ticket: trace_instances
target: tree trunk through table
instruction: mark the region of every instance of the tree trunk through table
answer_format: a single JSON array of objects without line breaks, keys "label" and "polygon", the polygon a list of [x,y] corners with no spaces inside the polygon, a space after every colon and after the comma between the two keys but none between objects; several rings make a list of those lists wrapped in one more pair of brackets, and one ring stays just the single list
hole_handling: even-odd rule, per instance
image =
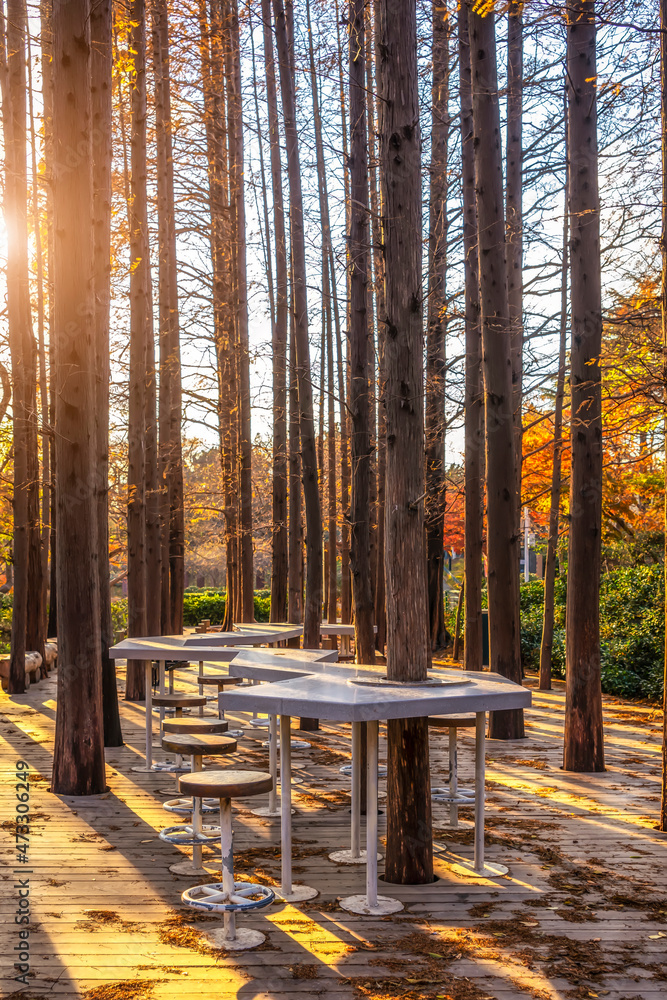
[{"label": "tree trunk through table", "polygon": [[[421,173],[415,0],[383,0],[380,6],[381,23],[377,25],[381,61],[378,69],[381,99],[380,156],[384,209],[386,316],[385,368],[386,386],[386,531],[387,673],[390,680],[425,680],[430,660],[424,531],[424,457],[422,286],[421,249]],[[427,719],[395,720],[388,723],[388,786],[386,880],[397,883],[429,883],[433,878],[428,730]]]}]

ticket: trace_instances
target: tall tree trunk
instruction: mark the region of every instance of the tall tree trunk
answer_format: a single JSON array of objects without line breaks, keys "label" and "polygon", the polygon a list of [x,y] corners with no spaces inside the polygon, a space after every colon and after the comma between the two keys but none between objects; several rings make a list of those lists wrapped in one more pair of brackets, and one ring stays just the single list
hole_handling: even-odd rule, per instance
[{"label": "tall tree trunk", "polygon": [[[504,227],[501,143],[494,15],[492,11],[483,16],[469,9],[469,25],[472,83],[479,256],[479,269],[485,401],[486,457],[488,531],[487,535],[490,653],[492,669],[517,682],[521,682],[519,601],[518,536],[516,532],[515,450],[511,372],[511,354]],[[522,709],[490,713],[489,732],[493,738],[516,739],[524,736]]]},{"label": "tall tree trunk", "polygon": [[464,560],[465,615],[464,665],[466,670],[481,670],[483,657],[482,606],[483,478],[482,468],[484,443],[483,412],[484,399],[481,366],[482,353],[479,294],[479,271],[473,128],[472,89],[468,13],[468,4],[460,3],[458,11],[460,99],[461,107],[460,121],[462,157],[463,231],[465,286],[465,385],[464,408],[464,499],[465,521]]},{"label": "tall tree trunk", "polygon": [[241,621],[254,622],[254,587],[252,521],[252,455],[250,397],[250,377],[248,327],[244,166],[244,150],[242,124],[241,67],[238,9],[238,0],[229,0],[227,21],[227,70],[229,147],[230,153],[230,183],[235,226],[234,241],[236,252],[236,315],[238,335],[239,408],[240,530]]},{"label": "tall tree trunk", "polygon": [[[387,447],[386,486],[387,675],[391,680],[418,681],[426,678],[430,660],[424,536],[424,451],[421,232],[421,178],[416,14],[415,0],[382,0],[378,44],[382,58],[378,70],[381,97],[380,156],[383,193],[387,333],[385,347]],[[428,730],[427,719],[407,719],[388,722],[388,784],[386,881],[419,884],[433,881],[433,871]]]},{"label": "tall tree trunk", "polygon": [[[334,315],[336,331],[337,366],[340,400],[341,448],[341,623],[350,623],[352,618],[352,604],[350,562],[350,487],[351,473],[349,453],[350,422],[348,409],[345,404],[348,394],[348,360],[343,358],[340,314],[337,296],[333,253],[330,253],[330,271],[332,287],[334,294]],[[346,212],[349,212],[350,200],[350,188],[347,120],[343,66],[343,51],[340,32],[341,18],[338,0],[334,0],[336,22],[339,90],[341,116],[343,185]]]},{"label": "tall tree trunk", "polygon": [[271,0],[262,0],[263,37],[269,128],[270,156],[276,253],[276,281],[275,314],[272,331],[273,367],[273,422],[272,535],[271,610],[271,621],[282,622],[286,618],[288,562],[287,541],[287,410],[286,381],[288,304],[287,299],[287,254],[280,149],[280,138],[277,103],[275,67],[271,26]]},{"label": "tall tree trunk", "polygon": [[376,649],[383,654],[386,642],[385,561],[385,486],[386,464],[386,422],[384,392],[384,349],[386,322],[386,313],[384,295],[384,262],[381,227],[382,208],[378,180],[376,121],[377,86],[373,70],[376,59],[376,26],[378,22],[378,0],[373,0],[373,26],[372,43],[367,43],[367,96],[371,232],[373,260],[375,307],[377,326],[377,349],[378,365],[377,386],[378,408],[377,447],[377,527],[375,601]]},{"label": "tall tree trunk", "polygon": [[[53,33],[54,294],[55,424],[57,533],[59,541],[57,572],[58,624],[58,682],[52,788],[56,794],[97,795],[105,790],[98,552],[95,483],[96,479],[94,401],[95,344],[95,309],[93,285],[93,204],[90,6],[88,0],[71,0],[66,4],[54,4],[52,17]],[[68,163],[68,168],[55,170],[55,165]],[[72,148],[79,154],[72,161]]]},{"label": "tall tree trunk", "polygon": [[168,513],[164,499],[162,504],[163,516],[168,518],[163,530],[165,537],[162,552],[163,568],[168,565],[168,604],[163,600],[163,613],[168,613],[168,622],[163,621],[163,630],[180,634],[183,628],[184,548],[183,478],[181,436],[182,404],[180,346],[172,140],[168,19],[167,0],[153,0],[153,58],[154,64],[157,154],[157,196],[159,251],[160,378],[159,416],[161,488],[168,498]]},{"label": "tall tree trunk", "polygon": [[96,507],[99,561],[100,621],[104,739],[105,746],[121,746],[123,742],[119,713],[115,661],[109,657],[109,647],[114,642],[111,609],[109,562],[108,486],[109,448],[109,321],[111,256],[110,251],[112,132],[112,0],[102,0],[91,8],[91,77],[93,128],[96,140],[93,146],[93,193],[95,326],[96,386],[96,460],[97,464]]},{"label": "tall tree trunk", "polygon": [[26,146],[26,48],[27,14],[24,0],[9,0],[7,9],[6,50],[4,24],[2,36],[2,99],[5,154],[5,187],[4,210],[7,232],[7,314],[13,388],[12,411],[13,435],[13,548],[14,582],[9,689],[10,693],[22,693],[25,689],[25,667],[26,635],[30,594],[30,493],[31,464],[29,454],[31,433],[30,424],[37,414],[31,413],[30,385],[34,354],[29,279],[27,212],[28,206]]},{"label": "tall tree trunk", "polygon": [[[36,647],[43,656],[43,646],[47,633],[48,558],[51,514],[50,489],[51,472],[50,465],[51,452],[49,428],[49,394],[46,370],[45,323],[45,259],[43,247],[37,159],[37,145],[34,112],[34,100],[30,35],[27,31],[26,38],[28,101],[29,108],[32,187],[31,197],[36,266],[37,353],[36,376],[39,392],[39,417],[42,427],[41,472],[36,487],[41,484],[41,497],[37,498],[41,513],[40,542],[40,592],[33,619],[37,626],[40,645]],[[28,631],[28,642],[30,633],[30,625]]]},{"label": "tall tree trunk", "polygon": [[506,152],[506,244],[509,317],[511,332],[511,355],[516,478],[517,508],[517,532],[521,507],[523,341],[523,281],[522,276],[523,256],[522,173],[523,67],[523,0],[510,0],[508,12],[507,67],[507,129]]},{"label": "tall tree trunk", "polygon": [[299,444],[299,412],[294,340],[294,319],[291,313],[290,353],[289,362],[289,533],[288,620],[299,625],[303,620],[303,547],[302,504]]},{"label": "tall tree trunk", "polygon": [[569,153],[567,137],[567,89],[564,94],[565,154],[565,170],[563,231],[561,277],[561,302],[559,360],[554,408],[554,444],[550,498],[550,508],[544,583],[543,627],[540,652],[539,683],[540,690],[551,690],[552,654],[554,627],[554,598],[556,561],[559,530],[563,436],[562,432],[566,363],[568,304],[567,298],[568,286],[569,194]]},{"label": "tall tree trunk", "polygon": [[443,601],[445,496],[445,444],[446,422],[445,408],[446,350],[447,176],[449,61],[449,14],[442,0],[432,0],[431,162],[430,167],[429,278],[427,336],[425,429],[426,487],[425,515],[427,544],[427,578],[431,648],[435,650],[445,646],[444,606]]},{"label": "tall tree trunk", "polygon": [[[50,374],[54,369],[54,339],[51,335],[54,325],[53,281],[54,251],[53,210],[53,104],[52,81],[52,3],[46,0],[40,6],[41,36],[41,57],[45,178],[46,187],[48,304],[49,314],[48,324],[50,333],[49,342],[49,364]],[[54,378],[50,377],[48,390],[50,478],[48,485],[48,493],[50,505],[49,558],[49,601],[47,627],[47,637],[57,637],[57,594],[56,578],[57,556],[55,476],[55,439],[53,433],[55,418],[55,395]]]},{"label": "tall tree trunk", "polygon": [[[661,118],[662,227],[661,232],[661,315],[663,362],[663,431],[667,441],[667,194],[667,0],[660,0],[660,25],[661,29],[660,44]],[[663,682],[663,717],[661,803],[659,829],[667,832],[667,614],[666,616],[665,647]],[[664,499],[665,544],[664,559],[665,581],[665,608],[667,612],[667,487]],[[665,458],[665,482],[667,485],[667,452]]]},{"label": "tall tree trunk", "polygon": [[601,554],[602,437],[600,359],[602,328],[597,143],[596,54],[595,0],[576,0],[567,10],[568,34],[568,125],[570,152],[571,283],[571,446],[570,521],[566,623],[566,656],[567,664],[564,751],[564,769],[583,772],[604,770],[599,621],[599,590]]},{"label": "tall tree trunk", "polygon": [[370,348],[368,297],[368,281],[369,207],[366,117],[366,86],[364,0],[349,0],[348,17],[349,44],[350,140],[350,227],[349,231],[350,303],[350,390],[352,485],[351,502],[351,536],[350,557],[352,569],[356,658],[357,663],[375,663],[373,622],[374,612],[371,582],[370,523],[370,411],[369,388]]},{"label": "tall tree trunk", "polygon": [[305,252],[305,239],[300,164],[295,108],[294,86],[289,63],[287,29],[283,0],[274,0],[277,47],[280,65],[281,89],[287,150],[291,224],[296,358],[299,399],[301,452],[306,522],[306,593],[303,642],[304,648],[319,648],[322,598],[322,520],[318,484],[308,334],[307,283]]},{"label": "tall tree trunk", "polygon": [[[145,0],[131,0],[131,44],[134,60],[131,94],[131,187],[130,210],[130,357],[128,425],[128,492],[127,515],[128,555],[128,636],[147,636],[147,599],[145,497],[145,402],[147,343],[152,334],[152,306],[147,202],[146,79]],[[125,698],[131,702],[145,698],[145,677],[144,662],[128,660]]]}]

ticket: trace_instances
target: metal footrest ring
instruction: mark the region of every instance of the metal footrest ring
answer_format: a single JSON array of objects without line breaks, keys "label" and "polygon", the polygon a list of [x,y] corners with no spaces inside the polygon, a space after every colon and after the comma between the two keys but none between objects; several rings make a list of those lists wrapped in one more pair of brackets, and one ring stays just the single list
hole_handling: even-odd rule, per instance
[{"label": "metal footrest ring", "polygon": [[233,893],[224,892],[222,882],[196,886],[182,892],[181,901],[187,905],[205,910],[209,912],[242,912],[262,908],[270,904],[275,899],[275,893],[270,887],[254,883],[235,881]]},{"label": "metal footrest ring", "polygon": [[459,790],[456,796],[452,796],[448,788],[432,788],[432,801],[453,805],[466,806],[470,806],[474,805],[474,795],[467,794]]},{"label": "metal footrest ring", "polygon": [[201,832],[195,835],[192,826],[188,825],[181,825],[163,829],[159,834],[160,839],[172,845],[185,846],[195,846],[218,842],[220,835],[220,828],[213,826],[203,826]]},{"label": "metal footrest ring", "polygon": [[176,773],[180,774],[189,773],[191,769],[189,764],[182,763],[181,765],[168,761],[155,761],[152,765],[152,769],[154,772],[167,773]]},{"label": "metal footrest ring", "polygon": [[[352,763],[341,766],[339,769],[339,773],[348,776],[352,776]],[[378,768],[378,776],[379,778],[387,776],[387,767],[384,765],[380,765]]]},{"label": "metal footrest ring", "polygon": [[[178,798],[169,800],[163,802],[163,808],[179,815],[190,815],[193,811],[193,800],[190,798]],[[219,813],[219,800],[210,798],[201,800],[201,810],[202,814]]]}]

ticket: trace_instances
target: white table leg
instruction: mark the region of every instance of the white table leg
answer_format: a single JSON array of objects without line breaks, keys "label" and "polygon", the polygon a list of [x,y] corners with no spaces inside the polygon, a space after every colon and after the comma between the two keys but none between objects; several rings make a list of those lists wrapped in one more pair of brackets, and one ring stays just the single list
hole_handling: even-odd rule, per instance
[{"label": "white table leg", "polygon": [[278,804],[277,797],[278,762],[278,748],[277,717],[274,715],[269,715],[269,737],[268,741],[269,755],[269,770],[273,780],[273,786],[269,794],[269,800],[268,805],[251,810],[254,815],[267,818],[277,817],[281,816],[281,810]]},{"label": "white table leg", "polygon": [[288,902],[310,899],[317,895],[317,889],[301,885],[295,887],[292,883],[292,840],[291,817],[292,813],[291,802],[291,720],[290,716],[280,715],[280,750],[281,758],[280,762],[281,792],[281,886],[276,891],[276,898]]},{"label": "white table leg", "polygon": [[486,712],[476,712],[475,783],[475,809],[474,854],[472,864],[465,862],[453,864],[452,869],[456,874],[480,878],[493,878],[508,874],[508,868],[501,864],[485,862],[484,853],[485,779],[485,744]]},{"label": "white table leg", "polygon": [[457,731],[455,727],[449,727],[449,792],[451,801],[450,808],[450,825],[453,829],[458,827],[458,805],[453,801],[457,798],[458,788],[457,745]]},{"label": "white table leg", "polygon": [[[351,846],[349,850],[335,851],[329,855],[329,859],[335,863],[356,864],[366,864],[366,851],[361,849],[360,815],[361,811],[361,757],[362,723],[354,722],[351,727],[352,731],[351,800]],[[381,860],[381,855],[377,854],[377,860]]]},{"label": "white table leg", "polygon": [[367,722],[367,800],[366,833],[366,859],[367,863],[366,880],[366,894],[347,897],[341,900],[340,906],[349,911],[365,915],[386,915],[403,910],[403,904],[396,899],[377,895],[377,864],[378,860],[377,847],[378,823],[378,734],[379,726],[376,720]]},{"label": "white table leg", "polygon": [[137,772],[152,772],[152,740],[153,736],[152,731],[152,661],[146,661],[145,670],[145,744],[146,750],[145,765],[132,767],[132,771]]}]

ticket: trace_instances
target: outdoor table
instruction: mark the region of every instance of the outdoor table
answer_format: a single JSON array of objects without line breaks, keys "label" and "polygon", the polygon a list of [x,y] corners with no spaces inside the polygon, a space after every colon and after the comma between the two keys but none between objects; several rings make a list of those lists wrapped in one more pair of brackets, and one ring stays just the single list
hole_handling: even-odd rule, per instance
[{"label": "outdoor table", "polygon": [[303,633],[303,626],[288,624],[273,624],[253,623],[236,625],[233,631],[219,632],[196,633],[185,637],[185,644],[189,646],[202,645],[206,646],[213,645],[267,645],[272,646],[279,642],[300,637]]},{"label": "outdoor table", "polygon": [[497,674],[450,670],[419,683],[390,682],[376,677],[346,677],[339,674],[318,674],[260,686],[251,692],[234,691],[225,696],[227,703],[235,709],[248,711],[251,706],[280,716],[281,748],[281,886],[276,895],[288,901],[311,898],[317,892],[309,886],[292,886],[291,829],[291,751],[289,739],[291,716],[317,716],[326,720],[356,724],[367,723],[367,765],[366,894],[348,897],[340,902],[343,907],[353,912],[376,915],[396,912],[403,907],[397,900],[377,895],[378,722],[382,720],[474,712],[476,716],[476,780],[481,784],[475,805],[475,839],[474,874],[497,875],[497,870],[486,871],[484,863],[484,777],[485,715],[487,711],[528,707],[531,703],[531,692]]},{"label": "outdoor table", "polygon": [[[334,623],[322,622],[320,626],[320,637],[332,637],[341,636],[341,654],[347,656],[351,656],[351,645],[350,640],[354,635],[354,625],[345,623]],[[377,633],[377,626],[374,626],[374,633]]]},{"label": "outdoor table", "polygon": [[[249,679],[256,683],[262,681],[267,682],[285,680],[306,675],[315,671],[330,669],[338,658],[337,650],[255,649],[240,649],[229,669],[230,676]],[[273,786],[269,793],[269,805],[251,811],[256,815],[269,818],[280,816],[280,809],[277,802],[277,758],[278,754],[277,721],[275,714],[270,714],[268,718],[268,728],[269,770],[274,780]],[[304,741],[291,741],[291,747],[295,749],[306,749],[311,745]]]},{"label": "outdoor table", "polygon": [[220,645],[213,647],[190,647],[185,645],[184,636],[165,636],[126,639],[110,648],[109,656],[114,659],[145,661],[145,709],[146,755],[145,765],[133,768],[134,771],[157,773],[153,768],[152,751],[152,661],[157,660],[159,664],[162,694],[164,683],[164,667],[165,661],[177,659],[186,662],[199,662],[201,667],[204,661],[217,662],[228,662],[236,656],[237,651]]}]

